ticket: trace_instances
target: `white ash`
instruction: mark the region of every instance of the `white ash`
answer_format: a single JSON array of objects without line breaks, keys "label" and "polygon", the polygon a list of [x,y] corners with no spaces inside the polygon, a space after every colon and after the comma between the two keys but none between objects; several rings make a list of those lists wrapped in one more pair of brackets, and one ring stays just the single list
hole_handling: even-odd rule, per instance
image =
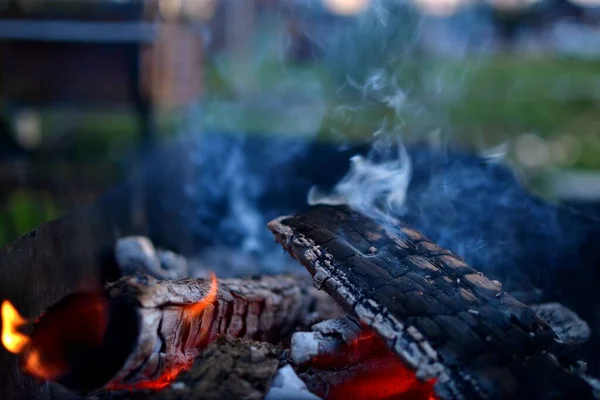
[{"label": "white ash", "polygon": [[[291,341],[291,358],[295,364],[300,365],[305,363],[321,353],[321,347],[323,347],[323,339],[321,334],[314,332],[297,332],[293,334]],[[338,343],[334,341],[332,344],[335,347]],[[327,344],[328,348],[329,344]]]},{"label": "white ash", "polygon": [[278,370],[271,387],[265,397],[265,400],[322,400],[322,399],[311,393],[301,379],[297,375],[290,365],[286,365]]},{"label": "white ash", "polygon": [[313,331],[328,335],[340,335],[345,342],[349,343],[357,338],[362,331],[362,328],[358,322],[347,316],[344,317],[326,320],[312,326],[311,328]]},{"label": "white ash", "polygon": [[291,358],[295,364],[300,365],[306,363],[316,356],[336,353],[343,344],[350,343],[358,337],[362,329],[358,323],[349,317],[343,317],[341,318],[326,320],[311,327],[312,331],[308,332],[297,332],[292,335],[291,344]]},{"label": "white ash", "polygon": [[186,259],[169,251],[156,250],[153,244],[147,237],[139,236],[129,236],[117,240],[115,247],[115,257],[122,274],[125,275],[148,274],[158,279],[173,280],[182,279],[188,277],[188,267]]},{"label": "white ash", "polygon": [[551,327],[561,341],[569,345],[578,345],[587,341],[591,335],[591,331],[588,324],[584,321],[573,311],[561,304],[557,303],[545,303],[531,306],[535,313]]}]

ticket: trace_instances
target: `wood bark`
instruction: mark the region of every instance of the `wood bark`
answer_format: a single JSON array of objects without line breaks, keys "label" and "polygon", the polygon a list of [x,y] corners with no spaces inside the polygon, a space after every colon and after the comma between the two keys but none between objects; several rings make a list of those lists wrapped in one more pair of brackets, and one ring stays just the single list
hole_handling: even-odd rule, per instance
[{"label": "wood bark", "polygon": [[[114,318],[110,314],[104,343],[87,351],[79,351],[70,360],[76,359],[78,368],[73,368],[74,364],[67,362],[71,367],[68,374],[56,380],[77,390],[90,390],[102,386],[116,390],[166,386],[183,370],[191,366],[201,350],[220,336],[241,337],[263,341],[279,342],[299,327],[306,326],[323,319],[340,315],[340,310],[325,293],[315,289],[310,280],[291,276],[274,276],[258,278],[220,280],[215,298],[199,314],[194,306],[207,297],[212,283],[208,280],[159,281],[149,276],[124,277],[107,287],[106,293],[110,306],[108,314],[125,313],[128,318]],[[65,336],[55,322],[68,319],[70,307],[58,304],[49,309],[34,326],[31,347],[39,349],[43,356],[63,342]],[[111,365],[98,373],[94,368],[98,365]],[[85,304],[86,294],[81,294],[78,301]],[[65,343],[64,347],[70,350],[76,343]],[[88,326],[92,321],[81,321],[81,326]],[[38,345],[42,339],[45,345],[44,349]],[[80,337],[71,333],[66,337]],[[90,299],[98,294],[88,294]],[[73,302],[68,297],[63,302]],[[50,329],[59,330],[55,335]],[[110,379],[102,381],[102,375]],[[76,326],[68,329],[83,329]],[[116,364],[114,360],[125,360]]]},{"label": "wood bark", "polygon": [[309,270],[316,286],[322,288],[333,297],[349,312],[380,335],[407,366],[415,371],[418,378],[424,381],[436,379],[435,392],[441,399],[514,398],[593,398],[593,390],[584,378],[559,362],[552,352],[557,343],[557,335],[531,309],[503,291],[499,283],[488,279],[449,251],[441,248],[398,220],[386,227],[344,206],[315,206],[295,216],[279,218],[268,225],[279,243]]}]

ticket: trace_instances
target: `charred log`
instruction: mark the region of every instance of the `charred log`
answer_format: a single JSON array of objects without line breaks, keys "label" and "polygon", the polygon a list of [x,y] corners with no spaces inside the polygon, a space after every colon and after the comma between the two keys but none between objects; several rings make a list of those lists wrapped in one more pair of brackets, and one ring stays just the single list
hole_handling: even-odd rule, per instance
[{"label": "charred log", "polygon": [[501,285],[488,279],[449,251],[439,247],[399,221],[393,230],[345,207],[317,206],[293,217],[283,217],[271,222],[269,227],[286,250],[309,270],[317,287],[322,288],[350,313],[372,328],[416,375],[421,381],[436,380],[435,393],[443,399],[492,398],[561,398],[566,397],[593,398],[593,390],[583,377],[571,371],[570,365],[562,365],[550,351],[556,346],[557,337],[548,324],[541,320],[534,311],[501,290]]},{"label": "charred log", "polygon": [[35,322],[30,345],[23,354],[23,359],[30,361],[33,354],[43,373],[25,367],[26,371],[44,379],[56,381],[78,391],[86,391],[103,387],[116,390],[120,389],[159,388],[165,387],[183,370],[189,368],[202,349],[221,336],[240,337],[264,341],[278,341],[301,326],[307,326],[321,319],[339,315],[339,311],[326,294],[313,288],[310,281],[290,276],[276,276],[257,279],[230,279],[212,282],[204,280],[159,281],[147,276],[137,276],[122,279],[108,286],[103,293],[79,293],[68,296],[53,306]]}]

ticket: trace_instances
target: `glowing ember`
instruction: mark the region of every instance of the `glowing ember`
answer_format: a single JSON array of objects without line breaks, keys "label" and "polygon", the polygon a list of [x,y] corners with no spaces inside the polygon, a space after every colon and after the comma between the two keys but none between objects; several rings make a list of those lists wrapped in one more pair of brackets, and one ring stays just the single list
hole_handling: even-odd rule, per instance
[{"label": "glowing ember", "polygon": [[214,273],[211,273],[211,282],[209,291],[205,297],[200,301],[190,306],[191,315],[194,317],[198,317],[206,308],[206,307],[214,302],[216,298],[218,289],[218,284],[216,276]]},{"label": "glowing ember", "polygon": [[10,302],[5,300],[1,305],[2,327],[2,344],[10,353],[20,353],[30,340],[27,336],[19,332],[18,329],[22,326],[27,324],[27,321],[21,317],[15,308]]},{"label": "glowing ember", "polygon": [[187,365],[177,368],[169,370],[164,373],[158,378],[154,380],[150,381],[146,381],[140,382],[133,384],[128,385],[118,384],[109,384],[104,387],[108,390],[160,390],[170,385],[177,377],[180,373],[187,370],[191,368],[193,361]]},{"label": "glowing ember", "polygon": [[433,381],[427,382],[420,382],[416,377],[413,371],[407,368],[391,351],[389,354],[364,361],[357,365],[348,367],[346,371],[350,372],[348,379],[337,377],[337,382],[331,382],[326,398],[327,400],[364,399],[416,399],[431,400],[435,399],[433,392]]}]

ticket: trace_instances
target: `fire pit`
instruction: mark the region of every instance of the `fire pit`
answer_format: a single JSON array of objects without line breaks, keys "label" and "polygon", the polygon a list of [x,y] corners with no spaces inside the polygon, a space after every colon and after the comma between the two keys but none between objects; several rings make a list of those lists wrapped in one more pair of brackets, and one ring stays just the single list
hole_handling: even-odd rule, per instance
[{"label": "fire pit", "polygon": [[[2,340],[4,346],[3,391],[13,398],[73,399],[301,398],[312,399],[370,398],[375,399],[577,398],[597,398],[598,385],[581,363],[578,351],[590,338],[590,326],[565,306],[516,300],[502,284],[471,266],[455,253],[436,244],[400,218],[378,219],[352,206],[319,204],[273,220],[264,228],[298,263],[292,274],[226,277],[213,274],[216,266],[202,264],[198,260],[155,248],[151,241],[141,236],[127,236],[135,231],[109,204],[123,204],[123,192],[115,192],[98,204],[48,224],[4,249],[0,259],[7,268],[3,273]],[[17,265],[23,263],[48,270],[48,276],[30,269],[19,275]],[[84,221],[90,232],[87,237],[72,227]],[[22,285],[29,278],[32,286]]]},{"label": "fire pit", "polygon": [[[192,367],[200,352],[219,338],[245,338],[292,348],[289,360],[315,393],[329,399],[351,396],[355,398],[468,398],[500,398],[553,395],[594,399],[594,382],[578,371],[576,362],[565,356],[564,342],[533,310],[502,291],[502,287],[408,227],[402,227],[402,235],[396,235],[346,207],[316,206],[297,216],[279,218],[268,225],[277,239],[312,274],[316,290],[304,278],[288,276],[219,280],[213,275],[210,279],[159,281],[147,274],[125,277],[99,291],[84,291],[66,296],[33,321],[30,337],[19,331],[27,323],[7,301],[2,305],[4,348],[19,355],[24,372],[44,381],[55,381],[80,392],[101,389],[106,392],[156,390],[179,390],[178,375]],[[313,333],[294,333],[289,347],[286,340],[295,329],[308,328],[311,320],[326,321],[313,326]],[[346,310],[347,316],[339,320],[328,319],[340,314],[321,288]],[[242,346],[253,347],[253,341]]]}]

